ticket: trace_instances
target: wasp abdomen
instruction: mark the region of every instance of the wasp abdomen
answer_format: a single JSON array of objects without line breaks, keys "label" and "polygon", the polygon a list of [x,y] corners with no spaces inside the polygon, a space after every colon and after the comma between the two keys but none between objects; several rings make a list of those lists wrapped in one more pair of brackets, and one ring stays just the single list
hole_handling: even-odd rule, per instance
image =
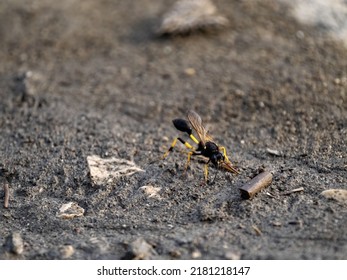
[{"label": "wasp abdomen", "polygon": [[180,131],[188,133],[190,136],[192,133],[192,129],[186,120],[182,119],[175,119],[172,121],[176,129]]}]

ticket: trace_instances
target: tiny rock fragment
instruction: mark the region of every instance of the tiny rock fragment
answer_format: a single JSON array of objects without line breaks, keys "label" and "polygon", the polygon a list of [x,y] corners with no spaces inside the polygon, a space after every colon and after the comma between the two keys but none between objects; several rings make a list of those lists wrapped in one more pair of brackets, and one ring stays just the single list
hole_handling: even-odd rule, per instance
[{"label": "tiny rock fragment", "polygon": [[87,156],[87,160],[89,168],[92,181],[96,185],[100,185],[111,182],[114,180],[119,178],[123,176],[129,176],[137,172],[145,172],[134,163],[134,162],[123,159],[113,157],[105,159],[100,157],[96,155]]},{"label": "tiny rock fragment", "polygon": [[72,245],[65,245],[61,247],[60,246],[59,252],[60,250],[61,256],[62,258],[67,259],[71,257],[74,253],[75,251]]},{"label": "tiny rock fragment", "polygon": [[272,224],[274,226],[278,227],[282,226],[282,223],[277,221],[273,221]]},{"label": "tiny rock fragment", "polygon": [[6,239],[4,245],[5,250],[11,253],[18,255],[22,254],[24,250],[24,243],[20,233],[16,232],[12,232]]},{"label": "tiny rock fragment", "polygon": [[58,214],[57,212],[57,217],[65,219],[71,219],[77,217],[83,216],[85,210],[76,203],[74,202],[68,202],[70,203],[63,204],[60,208]]},{"label": "tiny rock fragment", "polygon": [[264,188],[269,186],[271,184],[272,180],[272,173],[267,171],[265,171],[255,176],[255,177],[240,188],[239,188],[241,193],[241,197],[245,199],[249,199],[254,197],[254,195]]},{"label": "tiny rock fragment", "polygon": [[184,71],[186,75],[190,76],[194,76],[196,74],[196,70],[193,68],[186,68]]},{"label": "tiny rock fragment", "polygon": [[155,187],[151,185],[145,185],[147,186],[143,186],[139,188],[150,198],[154,198],[161,199],[160,195],[159,194],[159,193],[161,189],[161,187]]},{"label": "tiny rock fragment", "polygon": [[130,244],[129,248],[129,252],[127,254],[130,259],[139,260],[147,260],[152,258],[152,256],[157,254],[153,247],[142,238],[138,238]]},{"label": "tiny rock fragment", "polygon": [[28,94],[33,95],[42,90],[42,85],[43,85],[45,80],[44,76],[40,73],[32,71],[27,71],[25,74],[25,82],[26,90]]},{"label": "tiny rock fragment", "polygon": [[32,71],[31,72],[30,70],[23,73],[17,75],[14,80],[15,80],[15,84],[14,89],[16,93],[21,94],[23,98],[26,94],[32,96],[36,94],[40,91],[41,91],[44,83],[44,76],[40,73]]},{"label": "tiny rock fragment", "polygon": [[202,255],[200,251],[198,250],[194,250],[191,255],[192,259],[196,259],[201,258]]},{"label": "tiny rock fragment", "polygon": [[347,203],[347,190],[343,189],[329,189],[324,191],[320,194],[326,198],[335,200],[336,201],[344,203]]},{"label": "tiny rock fragment", "polygon": [[14,77],[12,86],[14,95],[14,101],[19,104],[25,103],[31,107],[37,107],[45,103],[45,99],[39,94],[44,91],[47,85],[44,76],[39,73],[31,71],[27,71],[23,73],[20,73]]},{"label": "tiny rock fragment", "polygon": [[240,260],[241,258],[241,254],[238,252],[233,251],[229,251],[225,253],[225,258],[229,260]]},{"label": "tiny rock fragment", "polygon": [[176,250],[170,251],[170,253],[169,253],[171,257],[176,258],[177,258],[181,257],[181,253],[178,249],[174,249]]},{"label": "tiny rock fragment", "polygon": [[269,153],[271,155],[277,156],[281,156],[281,152],[277,150],[268,148],[266,149],[267,153]]},{"label": "tiny rock fragment", "polygon": [[218,29],[227,26],[229,23],[228,19],[218,13],[216,8],[211,0],[180,0],[175,2],[171,10],[167,12],[164,16],[160,27],[157,32],[159,35],[176,34],[185,34],[199,30],[203,30]]}]

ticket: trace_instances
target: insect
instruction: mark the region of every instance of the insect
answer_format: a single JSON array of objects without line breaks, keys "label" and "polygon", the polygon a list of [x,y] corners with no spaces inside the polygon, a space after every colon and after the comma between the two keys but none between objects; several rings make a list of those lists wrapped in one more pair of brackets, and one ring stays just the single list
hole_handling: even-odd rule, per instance
[{"label": "insect", "polygon": [[[195,156],[199,155],[208,158],[208,160],[205,164],[204,168],[204,172],[205,182],[209,181],[208,180],[208,164],[211,162],[215,167],[219,168],[223,168],[232,173],[239,174],[239,172],[233,165],[230,161],[227,156],[225,147],[221,146],[218,146],[205,128],[202,123],[201,117],[194,111],[190,110],[187,115],[189,122],[183,119],[174,119],[173,122],[174,125],[177,130],[187,133],[192,140],[197,144],[197,148],[195,148],[190,144],[179,137],[175,138],[167,152],[164,154],[163,159],[165,159],[168,155],[174,148],[178,140],[183,144],[189,149],[187,161],[185,171],[188,167],[190,162],[191,156]],[[198,138],[193,135],[193,129],[197,132]]]}]

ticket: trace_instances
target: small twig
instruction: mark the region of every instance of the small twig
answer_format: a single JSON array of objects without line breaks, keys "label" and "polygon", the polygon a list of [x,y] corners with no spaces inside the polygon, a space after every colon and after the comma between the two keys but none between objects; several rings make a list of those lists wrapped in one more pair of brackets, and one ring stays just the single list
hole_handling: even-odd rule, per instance
[{"label": "small twig", "polygon": [[272,181],[272,177],[273,177],[271,172],[266,171],[261,173],[256,176],[250,181],[244,185],[240,188],[239,188],[241,193],[241,197],[247,199],[254,197],[254,195],[264,188],[270,185]]},{"label": "small twig", "polygon": [[4,208],[8,208],[9,204],[9,188],[8,183],[5,183],[4,186]]},{"label": "small twig", "polygon": [[267,195],[272,198],[276,198],[276,196],[269,192],[266,192]]},{"label": "small twig", "polygon": [[260,235],[258,236],[262,235],[262,233],[260,229],[255,225],[252,225],[252,227],[257,235]]},{"label": "small twig", "polygon": [[298,192],[304,191],[304,188],[302,187],[298,188],[282,193],[284,194],[282,195],[288,195],[293,193]]}]

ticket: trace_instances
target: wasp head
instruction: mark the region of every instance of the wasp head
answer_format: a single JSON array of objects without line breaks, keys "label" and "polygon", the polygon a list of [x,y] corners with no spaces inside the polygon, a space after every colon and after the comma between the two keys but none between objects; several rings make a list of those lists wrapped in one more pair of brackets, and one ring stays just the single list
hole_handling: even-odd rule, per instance
[{"label": "wasp head", "polygon": [[210,159],[212,163],[216,166],[220,166],[225,160],[225,158],[222,153],[218,152],[213,154],[212,154]]}]

